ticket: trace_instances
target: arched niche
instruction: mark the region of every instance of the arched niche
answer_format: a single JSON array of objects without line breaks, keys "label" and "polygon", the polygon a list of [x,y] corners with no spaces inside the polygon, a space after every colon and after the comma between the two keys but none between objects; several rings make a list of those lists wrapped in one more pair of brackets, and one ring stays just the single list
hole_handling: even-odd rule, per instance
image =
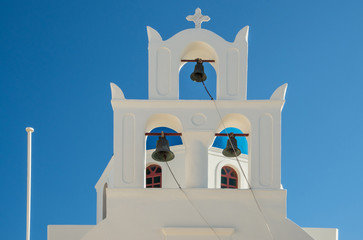
[{"label": "arched niche", "polygon": [[102,204],[103,202],[102,213],[102,219],[105,219],[107,216],[107,204],[106,206],[107,202],[106,189],[108,188],[108,184],[106,183],[105,182],[103,189],[103,197]]}]

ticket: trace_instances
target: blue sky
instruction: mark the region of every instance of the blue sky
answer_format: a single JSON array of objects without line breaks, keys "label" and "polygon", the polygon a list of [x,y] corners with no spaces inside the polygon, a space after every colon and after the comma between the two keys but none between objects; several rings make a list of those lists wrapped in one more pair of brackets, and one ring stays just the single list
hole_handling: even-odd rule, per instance
[{"label": "blue sky", "polygon": [[[362,111],[363,67],[363,1],[267,1],[189,1],[78,1],[35,1],[1,0],[0,8],[0,187],[2,191],[0,201],[0,227],[2,238],[12,240],[25,238],[26,194],[26,126],[36,128],[33,137],[32,239],[45,240],[47,224],[96,224],[96,194],[94,186],[113,153],[112,140],[113,120],[109,82],[114,82],[123,90],[126,98],[147,99],[148,56],[146,26],[154,27],[165,40],[180,31],[195,26],[185,20],[186,15],[193,14],[196,7],[201,7],[202,13],[211,16],[211,21],[201,26],[232,42],[238,31],[246,25],[250,25],[249,44],[248,99],[268,99],[277,87],[287,82],[289,85],[282,117],[282,184],[288,191],[288,217],[303,227],[336,227],[340,229],[340,240],[362,239],[362,176],[363,161],[361,150],[363,143]],[[181,85],[181,98],[208,98],[199,94],[203,89],[193,88],[194,92],[187,91],[189,80]],[[189,75],[187,66],[183,71]]]}]

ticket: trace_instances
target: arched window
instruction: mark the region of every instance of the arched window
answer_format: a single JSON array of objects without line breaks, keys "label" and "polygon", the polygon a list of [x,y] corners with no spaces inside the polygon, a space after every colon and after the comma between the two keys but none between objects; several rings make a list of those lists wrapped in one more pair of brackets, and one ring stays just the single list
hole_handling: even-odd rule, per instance
[{"label": "arched window", "polygon": [[152,164],[146,168],[146,188],[161,188],[162,186],[162,170],[160,166],[155,164]]},{"label": "arched window", "polygon": [[237,173],[233,168],[226,166],[224,166],[221,170],[221,188],[238,188],[238,177]]}]

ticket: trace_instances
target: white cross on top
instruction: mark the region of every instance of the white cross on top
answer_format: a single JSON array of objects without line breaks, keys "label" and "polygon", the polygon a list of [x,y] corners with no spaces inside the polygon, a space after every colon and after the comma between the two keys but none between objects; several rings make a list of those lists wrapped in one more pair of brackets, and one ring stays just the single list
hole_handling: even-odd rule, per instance
[{"label": "white cross on top", "polygon": [[190,15],[185,18],[189,21],[193,21],[195,24],[195,28],[196,28],[200,29],[201,27],[201,23],[203,22],[207,22],[211,19],[210,18],[209,16],[203,16],[201,13],[201,9],[199,8],[197,8],[194,15]]}]

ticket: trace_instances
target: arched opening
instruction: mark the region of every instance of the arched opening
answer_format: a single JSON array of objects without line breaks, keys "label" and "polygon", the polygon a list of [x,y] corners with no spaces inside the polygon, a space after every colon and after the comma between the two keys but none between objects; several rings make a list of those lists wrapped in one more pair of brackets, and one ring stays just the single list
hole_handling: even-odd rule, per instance
[{"label": "arched opening", "polygon": [[150,164],[146,169],[146,188],[162,188],[162,169],[159,165],[155,164]]},{"label": "arched opening", "polygon": [[224,166],[221,170],[221,188],[228,188],[237,189],[238,187],[238,176],[237,171],[235,171],[232,167],[228,166]]},{"label": "arched opening", "polygon": [[[237,147],[241,150],[241,154],[245,154],[246,156],[248,153],[248,143],[246,137],[236,137],[237,143]],[[226,136],[217,136],[214,141],[214,142],[212,146],[216,148],[224,149],[226,146],[229,139],[228,138],[230,137]],[[228,127],[230,128],[223,129],[220,133],[235,133],[233,134],[239,133],[243,133],[240,129],[232,127]]]},{"label": "arched opening", "polygon": [[[251,126],[250,122],[248,118],[241,114],[235,113],[231,113],[233,114],[228,114],[224,116],[221,122],[215,131],[215,132],[222,133],[240,133],[251,134]],[[251,146],[250,145],[250,138],[249,136],[247,137],[236,137],[238,146],[240,146],[241,152],[242,154],[247,155],[250,151]],[[214,147],[218,147],[223,149],[225,148],[228,137],[216,137],[213,144]]]},{"label": "arched opening", "polygon": [[[188,60],[193,60],[199,58],[205,60],[212,60],[216,61],[211,63],[205,62],[203,63],[204,71],[207,76],[207,80],[204,82],[213,98],[216,99],[216,91],[218,67],[218,57],[216,52],[214,48],[210,45],[205,42],[200,41],[196,41],[188,44],[182,52],[179,59]],[[190,79],[190,76],[194,69],[196,62],[181,62],[179,70],[179,99],[211,100],[204,88],[202,83],[195,82]]]},{"label": "arched opening", "polygon": [[[236,136],[235,138],[237,142],[237,148],[240,149],[241,153],[239,156],[228,157],[224,156],[222,152],[226,147],[229,140],[229,136],[217,136],[214,141],[209,151],[209,163],[214,166],[210,168],[214,170],[209,172],[209,177],[216,179],[212,182],[216,185],[210,187],[221,188],[248,188],[248,179],[244,178],[248,176],[248,144],[247,137],[241,136]],[[233,127],[229,127],[218,132],[220,133],[228,134],[231,133],[238,134],[245,133],[238,128]],[[224,167],[228,165],[229,169]],[[229,181],[230,178],[231,184]],[[234,185],[232,184],[237,183]]]},{"label": "arched opening", "polygon": [[[190,100],[210,100],[210,98],[201,82],[195,82],[189,78],[192,73],[193,73],[196,62],[188,62],[182,66],[179,72],[179,99]],[[215,100],[216,98],[216,72],[213,66],[207,62],[202,63],[204,67],[204,71],[208,78],[204,82],[209,92]]]},{"label": "arched opening", "polygon": [[[222,152],[226,148],[228,140],[228,136],[216,136],[209,150],[208,162],[209,166],[208,176],[210,180],[209,185],[210,188],[221,188],[222,167],[227,166],[232,167],[236,172],[238,176],[238,181],[237,186],[241,189],[248,189],[249,173],[249,155],[251,146],[250,145],[249,136],[235,136],[237,143],[237,147],[241,150],[241,154],[236,158],[235,156],[229,157],[224,156]],[[229,134],[229,133],[240,134],[251,134],[251,127],[249,119],[242,114],[234,113],[232,114],[228,114],[224,116],[221,122],[214,132],[218,133]]]},{"label": "arched opening", "polygon": [[[147,167],[154,165],[160,166],[161,172],[155,172],[155,169],[148,169],[151,171],[146,170],[145,181],[145,187],[148,188],[155,185],[148,185],[151,184],[155,184],[151,177],[147,176],[153,172],[160,174],[161,185],[156,187],[171,188],[178,187],[170,171],[167,167],[165,163],[159,161],[152,158],[153,154],[156,150],[157,142],[160,136],[146,136],[146,159],[145,163]],[[174,154],[174,159],[168,161],[169,166],[174,175],[175,175],[178,182],[183,185],[185,181],[185,150],[181,136],[173,135],[165,135],[166,139],[168,142],[170,151]],[[168,133],[181,133],[181,126],[178,126],[177,122],[165,122],[169,118],[174,119],[166,115],[167,118],[160,119],[160,123],[176,128],[175,130],[171,128],[163,126],[155,127],[148,132],[155,133],[161,133],[162,131],[167,134]],[[149,124],[149,126],[155,126],[156,122],[152,124]],[[160,117],[161,115],[157,115]]]},{"label": "arched opening", "polygon": [[103,193],[103,198],[102,202],[103,202],[102,219],[105,219],[107,215],[107,208],[106,204],[107,200],[106,195],[106,189],[108,188],[108,184],[106,183],[104,184]]}]

